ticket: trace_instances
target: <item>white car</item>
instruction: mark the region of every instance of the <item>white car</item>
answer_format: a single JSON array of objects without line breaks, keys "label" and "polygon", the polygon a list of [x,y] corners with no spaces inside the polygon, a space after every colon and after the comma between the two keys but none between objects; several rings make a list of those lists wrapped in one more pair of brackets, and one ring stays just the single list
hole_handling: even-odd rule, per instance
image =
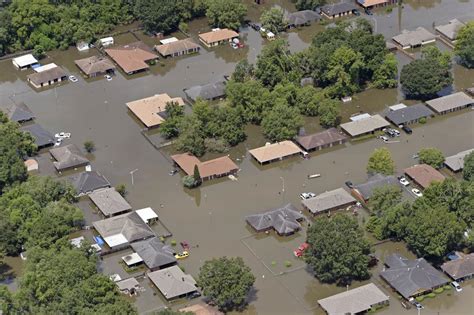
[{"label": "white car", "polygon": [[107,81],[112,81],[112,76],[107,74],[108,75],[103,76],[105,77]]},{"label": "white car", "polygon": [[69,78],[70,81],[74,83],[77,82],[78,82],[78,80],[74,75],[70,75]]},{"label": "white car", "polygon": [[413,188],[412,191],[413,194],[418,197],[422,197],[423,195],[419,189],[415,188]]},{"label": "white car", "polygon": [[410,183],[405,177],[401,177],[399,180],[400,184],[401,184],[406,187],[406,186],[410,185]]},{"label": "white car", "polygon": [[316,197],[316,194],[311,192],[304,192],[300,194],[300,198],[304,200],[306,199],[310,199],[311,198]]},{"label": "white car", "polygon": [[385,142],[386,142],[390,139],[385,136],[380,136],[380,140],[381,139]]},{"label": "white car", "polygon": [[56,138],[63,139],[67,138],[68,140],[71,136],[71,133],[61,132],[60,133],[56,133],[55,136]]},{"label": "white car", "polygon": [[454,281],[450,283],[452,284],[451,285],[455,288],[456,292],[461,292],[462,290],[462,288],[458,282]]},{"label": "white car", "polygon": [[54,144],[55,147],[60,146],[62,142],[63,138],[57,138],[55,143]]}]

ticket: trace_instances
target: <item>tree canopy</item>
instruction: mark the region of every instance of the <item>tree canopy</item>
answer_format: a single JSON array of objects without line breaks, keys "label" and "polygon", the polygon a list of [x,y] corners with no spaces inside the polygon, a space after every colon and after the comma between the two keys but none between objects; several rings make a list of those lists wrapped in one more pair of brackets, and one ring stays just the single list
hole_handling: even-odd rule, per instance
[{"label": "tree canopy", "polygon": [[457,36],[456,40],[455,49],[455,53],[458,57],[461,64],[471,69],[474,68],[474,21],[469,21],[467,25],[460,29]]},{"label": "tree canopy", "polygon": [[386,175],[393,175],[395,170],[395,165],[390,152],[387,148],[384,147],[374,150],[369,159],[367,166],[367,172],[372,174],[379,173]]},{"label": "tree canopy", "polygon": [[284,30],[286,26],[286,23],[283,10],[277,7],[273,7],[263,12],[261,16],[260,21],[262,25],[265,29],[270,31],[276,34],[277,33]]},{"label": "tree canopy", "polygon": [[265,116],[262,121],[262,127],[264,135],[270,140],[276,142],[280,141],[293,139],[297,134],[299,129],[303,124],[303,120],[300,115],[299,111],[296,107],[292,107],[282,102],[280,102],[273,107]]},{"label": "tree canopy", "polygon": [[419,162],[422,163],[427,164],[437,169],[439,169],[442,165],[444,161],[444,156],[442,152],[439,149],[435,148],[424,148],[420,150],[418,154],[419,158]]},{"label": "tree canopy", "polygon": [[241,1],[237,0],[207,0],[207,8],[206,15],[208,19],[210,24],[215,27],[226,28],[237,30],[242,23],[247,12],[247,8]]},{"label": "tree canopy", "polygon": [[295,4],[295,5],[298,10],[316,10],[316,8],[317,8],[325,4],[326,4],[327,0],[291,0],[296,3]]},{"label": "tree canopy", "polygon": [[463,176],[464,179],[470,181],[474,181],[474,151],[466,155],[464,159]]}]

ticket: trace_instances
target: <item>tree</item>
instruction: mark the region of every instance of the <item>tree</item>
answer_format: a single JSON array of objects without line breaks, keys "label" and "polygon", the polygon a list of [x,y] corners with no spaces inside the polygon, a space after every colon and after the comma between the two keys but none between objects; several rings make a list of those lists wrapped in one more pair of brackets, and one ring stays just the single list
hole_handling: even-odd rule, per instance
[{"label": "tree", "polygon": [[442,152],[439,149],[435,148],[424,148],[420,150],[418,154],[419,158],[419,162],[422,163],[427,164],[437,169],[439,169],[442,165],[444,161],[444,156]]},{"label": "tree", "polygon": [[283,10],[277,7],[273,7],[263,12],[260,19],[262,26],[266,29],[276,34],[285,29],[286,25],[284,14]]},{"label": "tree", "polygon": [[176,102],[171,102],[166,104],[165,113],[166,111],[166,119],[160,126],[159,131],[164,137],[168,139],[173,138],[179,136],[179,131],[180,133],[179,127],[183,119],[184,115],[184,107],[180,105]]},{"label": "tree", "polygon": [[198,165],[194,165],[193,176],[194,179],[197,183],[201,183],[202,181],[202,180],[199,170]]},{"label": "tree", "polygon": [[299,109],[301,114],[308,116],[317,116],[319,113],[319,106],[322,101],[326,98],[325,94],[321,91],[319,91],[311,85],[307,85],[298,89],[296,95],[296,105]]},{"label": "tree", "polygon": [[285,102],[280,102],[273,107],[266,115],[262,121],[262,126],[263,132],[266,137],[272,141],[281,141],[285,140],[292,139],[296,136],[299,129],[303,124],[303,120],[299,113],[298,109],[295,107],[291,107],[284,103]]},{"label": "tree", "polygon": [[470,21],[464,27],[459,30],[456,41],[454,52],[459,58],[460,63],[470,69],[474,68],[474,22]]},{"label": "tree", "polygon": [[242,83],[231,80],[226,86],[226,94],[228,103],[231,107],[236,109],[241,112],[245,121],[259,125],[263,117],[263,113],[273,105],[270,98],[270,91],[264,87],[259,81],[253,80],[248,80]]},{"label": "tree", "polygon": [[342,97],[351,95],[357,91],[358,91],[362,82],[361,74],[364,67],[363,55],[346,46],[343,46],[335,50],[329,61],[329,70],[327,73],[327,78],[332,85],[329,89],[329,94],[334,97]]},{"label": "tree", "polygon": [[255,278],[249,267],[245,265],[241,257],[233,258],[221,257],[206,261],[200,269],[197,282],[198,286],[202,288],[203,294],[219,307],[219,309],[227,312],[236,309],[241,309],[246,303],[247,296],[255,281]]},{"label": "tree", "polygon": [[474,181],[474,151],[464,157],[463,177],[466,180],[470,181]]},{"label": "tree", "polygon": [[320,117],[320,123],[323,127],[328,128],[337,126],[340,120],[340,110],[339,101],[332,99],[326,98],[321,101],[318,108],[318,113]]},{"label": "tree", "polygon": [[320,281],[330,283],[336,282],[341,285],[350,284],[352,280],[364,280],[369,278],[370,274],[368,269],[369,257],[371,250],[368,241],[364,238],[363,233],[356,220],[344,214],[337,214],[330,218],[321,216],[317,218],[308,230],[307,235],[307,241],[310,247],[305,253],[305,260],[310,267],[314,270],[315,275]]},{"label": "tree", "polygon": [[385,185],[380,187],[375,188],[372,195],[369,200],[369,206],[374,214],[380,217],[382,213],[394,206],[400,203],[402,199],[402,192],[399,186],[391,185]]},{"label": "tree", "polygon": [[375,149],[369,158],[367,168],[367,172],[371,174],[380,173],[386,175],[393,175],[395,170],[394,162],[388,149],[384,147],[377,149]]},{"label": "tree", "polygon": [[197,156],[202,156],[205,152],[204,135],[202,129],[202,125],[201,121],[194,117],[185,117],[180,125],[181,133],[179,137],[176,142],[177,149],[181,151],[190,152]]},{"label": "tree", "polygon": [[253,78],[254,70],[253,65],[249,63],[247,59],[242,59],[244,60],[239,61],[236,66],[232,75],[232,81],[242,83],[249,79]]},{"label": "tree", "polygon": [[135,14],[142,23],[146,31],[150,33],[155,33],[160,32],[167,33],[177,29],[180,19],[177,2],[164,0],[136,0],[134,10]]},{"label": "tree", "polygon": [[315,10],[319,7],[325,5],[327,1],[325,0],[296,0],[296,1],[295,5],[298,10]]},{"label": "tree", "polygon": [[208,7],[206,13],[208,19],[210,24],[215,27],[226,28],[237,30],[242,23],[247,12],[247,7],[238,0],[208,0],[207,3]]},{"label": "tree", "polygon": [[392,88],[397,87],[398,83],[396,79],[398,72],[398,64],[394,54],[390,53],[386,54],[383,62],[374,72],[373,79],[373,83],[372,83],[374,87],[383,89],[384,88]]},{"label": "tree", "polygon": [[89,140],[84,142],[84,149],[89,153],[93,152],[95,149],[95,143],[91,140]]}]

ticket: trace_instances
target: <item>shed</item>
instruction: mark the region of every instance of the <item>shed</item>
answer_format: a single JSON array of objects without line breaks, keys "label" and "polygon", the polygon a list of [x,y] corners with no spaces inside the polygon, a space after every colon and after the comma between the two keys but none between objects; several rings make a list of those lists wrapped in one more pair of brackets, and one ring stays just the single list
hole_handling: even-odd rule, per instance
[{"label": "shed", "polygon": [[249,149],[249,153],[261,164],[269,163],[274,161],[281,160],[285,158],[304,153],[296,144],[290,141],[286,140],[286,141],[279,142],[271,144],[268,143],[264,146],[250,150]]},{"label": "shed", "polygon": [[304,220],[305,218],[294,206],[290,204],[286,204],[285,206],[273,209],[271,209],[259,214],[251,215],[245,217],[246,222],[256,231],[259,232],[267,231],[272,229],[276,231],[278,235],[285,236],[293,234],[301,228],[301,226],[299,222]]},{"label": "shed", "polygon": [[72,168],[75,168],[89,164],[89,160],[85,157],[75,145],[71,144],[68,145],[51,149],[50,153],[55,160],[56,160],[53,164],[57,171],[61,171]]},{"label": "shed", "polygon": [[369,118],[359,120],[351,122],[344,123],[340,125],[341,129],[351,136],[354,137],[363,135],[373,133],[378,130],[380,130],[390,125],[390,123],[386,121],[383,117],[377,114],[369,117]]},{"label": "shed", "polygon": [[33,65],[37,64],[38,62],[38,60],[31,54],[28,54],[18,57],[12,59],[12,62],[15,67],[20,70],[24,70],[31,67]]},{"label": "shed", "polygon": [[403,125],[407,125],[419,122],[423,118],[429,118],[435,115],[435,113],[422,103],[418,104],[399,109],[391,111],[385,116],[387,120],[391,122],[397,126]]},{"label": "shed", "polygon": [[474,149],[470,149],[458,153],[454,155],[446,157],[444,163],[450,170],[454,172],[458,172],[461,171],[464,167],[464,158],[472,152],[474,152]]},{"label": "shed", "polygon": [[114,44],[114,38],[112,37],[107,37],[99,39],[99,42],[102,47],[106,47]]},{"label": "shed", "polygon": [[102,213],[106,217],[108,217],[121,214],[126,212],[131,211],[132,208],[128,202],[113,188],[107,188],[95,191],[89,194],[90,201],[92,201]]},{"label": "shed", "polygon": [[39,166],[38,162],[34,159],[29,159],[25,161],[24,164],[26,167],[28,172],[38,171],[39,167]]},{"label": "shed", "polygon": [[196,282],[192,276],[184,273],[178,266],[173,266],[168,268],[151,272],[147,274],[149,278],[152,282],[160,291],[167,300],[186,296],[197,291]]},{"label": "shed", "polygon": [[431,166],[426,164],[421,164],[419,165],[415,165],[404,170],[404,173],[409,177],[416,183],[424,189],[428,187],[431,183],[436,182],[440,182],[445,179],[444,175],[443,175]]},{"label": "shed", "polygon": [[341,144],[345,143],[347,140],[347,136],[346,136],[340,132],[335,128],[331,128],[324,131],[310,135],[302,136],[297,137],[296,141],[305,151],[319,150]]},{"label": "shed", "polygon": [[120,292],[131,295],[136,293],[136,292],[140,287],[139,282],[135,279],[137,278],[132,277],[132,278],[125,279],[115,282]]},{"label": "shed", "polygon": [[28,125],[21,128],[21,130],[26,131],[24,132],[29,132],[32,136],[38,149],[47,148],[45,147],[53,146],[55,142],[55,140],[54,136],[40,125],[38,124],[31,124],[33,125]]},{"label": "shed", "polygon": [[303,200],[302,203],[303,207],[309,211],[314,215],[331,211],[347,207],[347,206],[355,204],[357,202],[355,198],[350,195],[347,191],[342,188],[339,188],[334,190],[325,192],[320,194],[315,197]]},{"label": "shed", "polygon": [[466,108],[471,107],[474,103],[474,99],[469,96],[463,92],[458,92],[449,95],[430,100],[431,101],[426,101],[427,106],[429,107],[438,114],[445,114],[451,112],[457,111]]}]

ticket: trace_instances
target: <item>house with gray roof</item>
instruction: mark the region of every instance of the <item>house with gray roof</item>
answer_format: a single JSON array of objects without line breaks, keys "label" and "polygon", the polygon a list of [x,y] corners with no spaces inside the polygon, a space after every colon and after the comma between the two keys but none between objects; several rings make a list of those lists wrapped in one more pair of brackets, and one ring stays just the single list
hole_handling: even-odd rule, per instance
[{"label": "house with gray roof", "polygon": [[299,26],[309,25],[315,21],[321,20],[321,16],[317,13],[315,11],[309,10],[304,10],[300,11],[294,12],[287,14],[286,19],[288,28],[301,27]]},{"label": "house with gray roof", "polygon": [[441,265],[441,269],[455,281],[463,281],[474,277],[474,253],[466,254],[460,252],[456,252],[457,258],[446,262]]},{"label": "house with gray roof", "polygon": [[420,119],[423,118],[428,119],[436,114],[425,105],[420,103],[421,104],[417,104],[388,112],[385,118],[392,123],[397,126],[403,125],[407,125],[419,122]]},{"label": "house with gray roof", "polygon": [[394,186],[400,188],[399,183],[396,177],[392,175],[388,176],[381,174],[375,174],[369,178],[367,182],[353,186],[352,190],[353,194],[359,198],[362,202],[368,201],[371,197],[376,189],[381,187],[388,186]]},{"label": "house with gray roof", "polygon": [[113,187],[111,188],[106,188],[94,191],[89,194],[89,197],[91,200],[101,212],[105,217],[108,217],[125,213],[131,211],[132,207]]},{"label": "house with gray roof", "polygon": [[386,127],[390,126],[390,123],[383,118],[383,117],[378,114],[365,118],[359,119],[355,121],[348,122],[340,125],[341,129],[352,137],[355,137],[373,133]]},{"label": "house with gray roof", "polygon": [[194,103],[197,99],[208,100],[213,100],[221,98],[225,96],[226,81],[223,79],[213,83],[209,83],[204,85],[200,85],[194,86],[184,90],[188,100]]},{"label": "house with gray roof", "polygon": [[171,246],[165,244],[157,237],[153,237],[148,239],[136,242],[131,244],[132,249],[140,256],[147,267],[152,271],[169,267],[176,264],[175,251]]},{"label": "house with gray roof", "polygon": [[21,102],[17,104],[14,104],[7,109],[6,113],[9,120],[14,121],[20,123],[22,123],[33,120],[35,117],[33,113],[29,108],[24,102]]},{"label": "house with gray roof", "polygon": [[440,34],[442,37],[450,42],[455,42],[458,33],[461,28],[465,26],[466,25],[457,19],[452,19],[446,24],[440,25],[435,27],[436,32]]},{"label": "house with gray roof", "polygon": [[38,124],[30,124],[32,125],[25,126],[21,128],[22,130],[31,134],[35,142],[36,146],[40,149],[54,145],[55,141],[55,140],[54,136],[40,125]]},{"label": "house with gray roof", "polygon": [[345,143],[348,139],[347,136],[340,132],[335,128],[331,128],[321,132],[309,135],[301,136],[297,136],[296,142],[306,151],[320,150],[324,148],[328,148],[336,145]]},{"label": "house with gray roof", "polygon": [[198,291],[196,286],[196,282],[192,276],[184,273],[178,266],[173,266],[168,268],[148,273],[147,275],[151,281],[160,291],[167,300],[171,300],[176,298],[183,297]]},{"label": "house with gray roof", "polygon": [[51,156],[57,161],[53,162],[54,167],[60,172],[68,169],[80,167],[89,164],[89,160],[82,154],[78,147],[72,144],[52,149],[50,151]]},{"label": "house with gray roof", "polygon": [[136,293],[140,287],[139,282],[134,277],[130,277],[132,278],[125,279],[115,282],[120,292],[126,294],[132,295]]},{"label": "house with gray roof", "polygon": [[474,99],[469,96],[463,92],[455,93],[427,101],[426,102],[427,106],[440,115],[464,109],[470,107],[474,104]]},{"label": "house with gray roof", "polygon": [[320,194],[315,197],[303,200],[302,203],[303,207],[309,211],[314,215],[327,212],[334,210],[340,209],[354,204],[357,202],[355,198],[350,195],[347,191],[342,188],[339,188],[334,190],[325,192]]},{"label": "house with gray roof", "polygon": [[397,44],[403,49],[414,48],[422,46],[436,41],[436,36],[424,28],[419,26],[417,29],[409,31],[410,30],[403,30],[402,33],[396,36],[392,37],[392,40]]},{"label": "house with gray roof", "polygon": [[345,16],[352,15],[353,11],[357,9],[357,8],[354,3],[350,2],[339,2],[341,3],[328,4],[320,8],[321,14],[325,17],[329,19],[332,19]]},{"label": "house with gray roof", "polygon": [[411,260],[397,254],[392,254],[386,257],[384,264],[389,267],[380,273],[381,278],[385,280],[390,286],[406,299],[407,299],[428,293],[435,289],[443,286],[450,281],[439,271],[432,266],[423,258]]},{"label": "house with gray roof", "polygon": [[288,204],[282,207],[269,210],[259,214],[251,215],[245,217],[246,222],[255,230],[258,232],[267,231],[273,229],[280,235],[285,236],[293,234],[301,228],[300,222],[306,218],[292,205]]},{"label": "house with gray roof", "polygon": [[93,192],[100,189],[106,188],[110,188],[111,184],[104,176],[99,173],[95,171],[86,171],[76,175],[71,176],[69,179],[75,189],[78,196],[82,196]]},{"label": "house with gray roof", "polygon": [[470,149],[458,153],[454,155],[445,158],[444,164],[453,172],[457,172],[461,171],[464,167],[464,160],[467,155],[474,151],[474,149]]},{"label": "house with gray roof", "polygon": [[370,283],[354,289],[348,290],[320,300],[318,300],[318,304],[330,315],[336,315],[359,314],[370,310],[373,308],[389,304],[389,296],[382,291],[373,283]]}]

